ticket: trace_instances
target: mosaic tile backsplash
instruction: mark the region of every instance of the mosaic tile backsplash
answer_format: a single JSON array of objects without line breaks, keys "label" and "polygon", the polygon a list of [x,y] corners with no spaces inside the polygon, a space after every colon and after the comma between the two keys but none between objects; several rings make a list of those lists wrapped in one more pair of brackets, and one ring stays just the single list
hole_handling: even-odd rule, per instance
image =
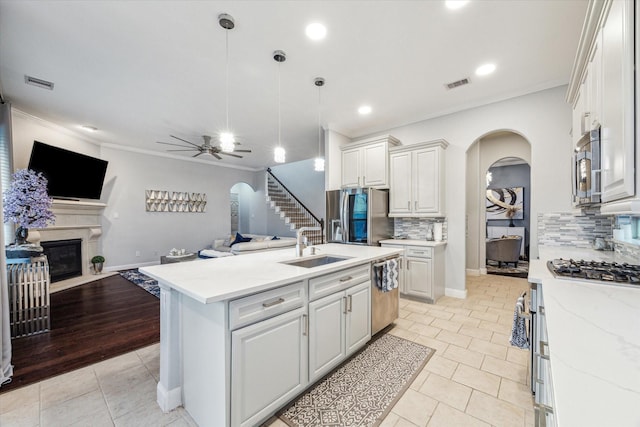
[{"label": "mosaic tile backsplash", "polygon": [[401,235],[406,236],[410,239],[421,240],[427,240],[427,232],[434,222],[439,222],[443,223],[443,241],[447,241],[447,223],[446,218],[394,218],[394,235],[398,236]]},{"label": "mosaic tile backsplash", "polygon": [[578,214],[568,212],[552,213],[542,213],[537,215],[538,244],[546,246],[571,246],[581,248],[591,248],[596,237],[600,237],[610,240],[613,238],[613,226],[615,222],[615,216],[600,215],[599,208],[595,210],[586,210]]},{"label": "mosaic tile backsplash", "polygon": [[614,249],[617,254],[620,254],[626,257],[634,258],[638,261],[633,263],[640,264],[640,246],[623,242],[616,241],[614,245]]}]

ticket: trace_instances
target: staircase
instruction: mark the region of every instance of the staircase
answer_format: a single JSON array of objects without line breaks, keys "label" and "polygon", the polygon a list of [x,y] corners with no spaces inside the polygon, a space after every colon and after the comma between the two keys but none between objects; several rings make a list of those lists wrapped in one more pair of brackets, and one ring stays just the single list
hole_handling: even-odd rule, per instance
[{"label": "staircase", "polygon": [[307,237],[308,244],[320,244],[324,243],[324,220],[318,218],[301,202],[286,187],[269,169],[267,169],[266,178],[266,201],[285,223],[289,225],[291,230],[297,230],[303,227],[320,227],[321,231],[305,231],[303,235]]}]

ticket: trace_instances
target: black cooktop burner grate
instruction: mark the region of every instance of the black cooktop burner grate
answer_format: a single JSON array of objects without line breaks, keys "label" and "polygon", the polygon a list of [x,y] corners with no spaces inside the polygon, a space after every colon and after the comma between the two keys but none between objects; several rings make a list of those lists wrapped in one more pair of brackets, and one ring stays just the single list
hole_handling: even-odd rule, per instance
[{"label": "black cooktop burner grate", "polygon": [[625,263],[622,264],[613,262],[577,260],[559,258],[547,263],[549,269],[555,277],[571,279],[596,281],[608,283],[624,284],[636,286],[640,286],[640,265],[636,265]]}]

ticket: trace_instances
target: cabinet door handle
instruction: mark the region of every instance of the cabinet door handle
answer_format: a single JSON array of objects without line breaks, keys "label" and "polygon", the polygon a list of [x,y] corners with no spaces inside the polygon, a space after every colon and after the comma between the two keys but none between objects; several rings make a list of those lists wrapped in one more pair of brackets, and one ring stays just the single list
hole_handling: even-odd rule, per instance
[{"label": "cabinet door handle", "polygon": [[344,277],[338,280],[341,282],[342,283],[349,281],[353,279],[352,276],[346,276],[348,277]]},{"label": "cabinet door handle", "polygon": [[303,328],[303,336],[307,336],[308,334],[308,316],[307,314],[303,314],[302,316]]},{"label": "cabinet door handle", "polygon": [[347,312],[347,297],[342,297],[342,301],[344,305],[344,309],[343,313],[346,314],[347,314],[348,310]]},{"label": "cabinet door handle", "polygon": [[409,271],[410,269],[410,262],[408,259],[406,262],[406,270]]},{"label": "cabinet door handle", "polygon": [[266,302],[261,305],[265,308],[267,308],[272,307],[279,304],[283,303],[285,301],[283,298],[279,298],[270,302]]},{"label": "cabinet door handle", "polygon": [[348,295],[347,300],[348,304],[348,312],[352,312],[352,295]]}]

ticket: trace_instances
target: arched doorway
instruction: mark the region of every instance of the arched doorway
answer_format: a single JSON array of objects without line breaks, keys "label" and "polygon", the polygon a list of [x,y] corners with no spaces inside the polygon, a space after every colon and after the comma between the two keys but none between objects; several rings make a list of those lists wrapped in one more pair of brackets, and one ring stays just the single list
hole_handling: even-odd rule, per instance
[{"label": "arched doorway", "polygon": [[242,233],[252,233],[252,215],[251,217],[252,207],[255,203],[254,199],[256,195],[254,190],[249,184],[242,182],[238,182],[231,187],[230,192],[230,231],[232,235],[237,232]]},{"label": "arched doorway", "polygon": [[[507,181],[510,175],[509,166],[524,165],[517,168],[527,168],[526,178],[528,183],[521,192],[528,198],[523,202],[522,221],[527,221],[527,230],[525,239],[528,243],[528,231],[531,221],[529,213],[531,192],[530,178],[531,148],[529,141],[517,132],[509,130],[491,131],[477,139],[467,151],[466,213],[467,217],[466,240],[466,270],[468,275],[486,274],[486,240],[488,233],[487,227],[489,222],[509,227],[510,219],[505,217],[503,221],[496,217],[489,221],[487,217],[487,173],[493,167],[500,168],[507,167],[507,169],[497,169],[492,171],[492,187],[497,188],[510,188]],[[513,180],[514,186],[520,181]]]}]

